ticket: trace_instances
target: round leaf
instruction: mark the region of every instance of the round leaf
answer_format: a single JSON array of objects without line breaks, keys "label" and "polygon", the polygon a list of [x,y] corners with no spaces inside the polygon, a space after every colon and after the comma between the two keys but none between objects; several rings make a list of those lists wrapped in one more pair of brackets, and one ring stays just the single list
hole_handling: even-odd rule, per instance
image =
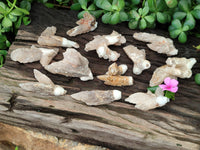
[{"label": "round leaf", "polygon": [[168,21],[168,17],[167,14],[159,12],[158,11],[156,15],[157,17],[157,21],[160,23],[164,24]]},{"label": "round leaf", "polygon": [[102,17],[102,22],[106,24],[108,24],[110,21],[112,13],[110,12],[105,13]]},{"label": "round leaf", "polygon": [[108,0],[96,0],[96,6],[100,8],[108,11],[112,11],[112,6]]},{"label": "round leaf", "polygon": [[142,18],[139,23],[139,29],[143,30],[147,27],[147,23],[146,23],[145,19]]},{"label": "round leaf", "polygon": [[20,2],[20,8],[26,9],[28,11],[32,10],[31,9],[31,3],[29,1],[25,0],[24,0]]},{"label": "round leaf", "polygon": [[2,21],[2,26],[6,28],[8,28],[12,26],[12,22],[8,17],[4,17],[4,19]]},{"label": "round leaf", "polygon": [[111,18],[109,23],[114,25],[115,24],[119,23],[120,19],[120,17],[119,12],[115,12],[111,17]]},{"label": "round leaf", "polygon": [[83,10],[87,9],[87,0],[78,0],[78,1],[80,4],[82,9],[85,9]]},{"label": "round leaf", "polygon": [[191,12],[192,14],[196,19],[200,19],[200,9],[195,9]]},{"label": "round leaf", "polygon": [[6,5],[2,2],[0,2],[0,13],[5,14],[6,12]]},{"label": "round leaf", "polygon": [[14,16],[21,16],[23,14],[19,9],[15,9],[13,10],[12,10],[10,14]]},{"label": "round leaf", "polygon": [[177,0],[165,0],[166,3],[169,8],[175,8],[177,5],[178,4]]},{"label": "round leaf", "polygon": [[191,15],[193,14],[188,13],[186,19],[184,23],[184,26],[189,26],[190,28],[190,30],[194,28],[196,23],[196,22],[193,16]]},{"label": "round leaf", "polygon": [[103,11],[104,10],[95,10],[93,11],[88,11],[94,16],[96,17],[94,18],[98,18],[102,15]]},{"label": "round leaf", "polygon": [[179,21],[181,20],[176,19],[172,21],[172,26],[176,29],[180,29],[182,26],[181,22]]},{"label": "round leaf", "polygon": [[122,11],[120,11],[120,19],[123,23],[123,21],[128,21],[128,14],[127,16],[126,12]]},{"label": "round leaf", "polygon": [[131,10],[129,14],[130,16],[130,18],[134,18],[135,20],[139,20],[140,16],[135,10]]},{"label": "round leaf", "polygon": [[142,10],[142,16],[146,16],[147,15],[149,11],[149,7],[144,7]]},{"label": "round leaf", "polygon": [[151,24],[154,23],[155,19],[155,17],[151,15],[147,16],[144,17],[144,18],[147,22]]},{"label": "round leaf", "polygon": [[78,19],[83,18],[83,14],[88,11],[82,11],[78,13],[78,18],[80,18]]},{"label": "round leaf", "polygon": [[173,15],[173,19],[177,19],[181,20],[186,17],[186,13],[184,12],[175,12]]},{"label": "round leaf", "polygon": [[185,32],[181,32],[178,38],[179,42],[181,43],[185,43],[187,40],[187,34],[186,36]]},{"label": "round leaf", "polygon": [[188,31],[190,29],[189,26],[184,26],[182,29],[182,31]]},{"label": "round leaf", "polygon": [[131,0],[132,4],[134,5],[138,5],[140,2],[140,0]]},{"label": "round leaf", "polygon": [[191,0],[180,0],[178,5],[181,10],[187,12],[189,12],[191,5]]},{"label": "round leaf", "polygon": [[18,18],[16,18],[18,17],[11,14],[8,15],[8,16],[11,21],[13,22],[17,21]]},{"label": "round leaf", "polygon": [[130,20],[128,25],[130,29],[136,29],[138,25],[138,22],[140,21],[137,21],[133,19],[134,20]]},{"label": "round leaf", "polygon": [[116,6],[118,11],[119,11],[124,8],[125,4],[124,0],[113,0],[112,6]]},{"label": "round leaf", "polygon": [[88,10],[95,10],[96,8],[94,3],[92,3],[88,8]]},{"label": "round leaf", "polygon": [[181,30],[179,29],[177,29],[170,32],[170,37],[172,38],[176,38],[181,32]]}]

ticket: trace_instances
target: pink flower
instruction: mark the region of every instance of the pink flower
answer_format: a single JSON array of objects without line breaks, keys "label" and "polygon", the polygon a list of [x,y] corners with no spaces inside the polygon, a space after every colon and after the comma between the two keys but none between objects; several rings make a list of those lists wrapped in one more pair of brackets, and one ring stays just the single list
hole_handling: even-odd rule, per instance
[{"label": "pink flower", "polygon": [[162,84],[158,86],[164,91],[170,91],[174,93],[176,93],[178,91],[178,87],[177,86],[179,82],[177,80],[173,79],[170,78],[170,77],[166,77],[168,78],[165,78],[164,83],[166,84]]}]

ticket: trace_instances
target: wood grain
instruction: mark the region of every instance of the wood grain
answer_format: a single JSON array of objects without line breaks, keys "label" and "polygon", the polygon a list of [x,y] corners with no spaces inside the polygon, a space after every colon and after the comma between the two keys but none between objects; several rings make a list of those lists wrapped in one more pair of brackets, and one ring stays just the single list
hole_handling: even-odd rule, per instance
[{"label": "wood grain", "polygon": [[[46,27],[54,25],[58,29],[56,34],[78,42],[80,45],[79,52],[89,60],[89,65],[95,77],[94,81],[83,82],[76,78],[69,78],[59,75],[55,75],[45,71],[38,62],[29,64],[21,64],[11,61],[8,55],[5,66],[0,69],[0,122],[17,126],[32,130],[50,134],[59,137],[75,140],[81,142],[104,146],[115,150],[136,149],[140,150],[153,149],[163,149],[167,150],[178,149],[184,149],[199,150],[200,148],[200,87],[194,83],[194,75],[189,79],[179,79],[179,90],[176,96],[176,100],[169,103],[164,107],[145,112],[135,109],[133,105],[124,102],[124,99],[134,92],[145,92],[153,72],[158,67],[165,64],[166,56],[152,51],[148,49],[145,43],[134,40],[132,36],[134,32],[139,32],[136,30],[129,30],[126,22],[115,26],[102,24],[98,19],[99,24],[98,28],[93,32],[75,37],[68,37],[65,32],[74,26],[77,19],[77,12],[66,10],[49,9],[39,4],[34,4],[31,13],[32,23],[28,26],[22,26],[19,30],[15,41],[10,48],[10,52],[14,49],[21,47],[28,47],[33,44],[36,45],[37,38]],[[104,74],[111,63],[106,60],[98,58],[96,52],[85,52],[84,47],[87,42],[93,39],[93,35],[99,35],[110,34],[113,29],[125,36],[127,40],[126,44],[122,46],[111,46],[111,49],[115,50],[122,55],[117,62],[119,64],[127,64],[129,69],[125,75],[131,75],[134,79],[134,85],[129,87],[113,87],[105,85],[101,81],[96,78],[97,75]],[[46,96],[24,91],[17,85],[20,83],[34,81],[33,72],[33,67],[46,74],[52,79],[54,83],[62,86],[68,91],[68,95],[56,97]],[[76,92],[94,89],[107,90],[116,89],[122,91],[124,97],[120,101],[107,105],[91,107],[72,99],[69,95]],[[150,69],[145,71],[139,76],[132,74],[132,63],[125,54],[122,48],[132,43],[140,49],[146,49],[147,59],[150,60],[152,65]],[[196,51],[192,46],[198,43],[199,39],[190,36],[186,44],[180,44],[175,40],[175,45],[179,52],[178,57],[196,58],[198,62],[193,68],[193,74],[200,72],[200,53]],[[164,36],[169,38],[168,31],[160,29],[153,30],[145,30],[148,32]],[[17,97],[13,106],[12,104],[13,112],[6,111],[11,107],[9,100],[13,92],[17,93]],[[66,49],[60,48],[59,55],[53,60],[56,61],[62,59],[62,53]]]}]

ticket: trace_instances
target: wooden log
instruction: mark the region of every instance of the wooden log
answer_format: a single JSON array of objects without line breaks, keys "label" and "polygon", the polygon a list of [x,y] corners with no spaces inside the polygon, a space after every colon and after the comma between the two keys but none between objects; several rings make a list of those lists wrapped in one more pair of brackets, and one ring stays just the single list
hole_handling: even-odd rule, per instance
[{"label": "wooden log", "polygon": [[[48,26],[56,26],[58,30],[56,34],[78,42],[80,46],[79,50],[82,55],[88,58],[90,67],[95,77],[94,81],[83,82],[76,78],[71,78],[52,74],[44,70],[38,62],[27,64],[21,64],[11,61],[8,55],[5,66],[0,69],[0,122],[21,127],[28,130],[37,131],[55,136],[92,144],[101,145],[113,149],[137,149],[141,150],[146,149],[163,149],[167,150],[178,149],[187,149],[196,150],[200,149],[200,106],[200,95],[199,97],[200,90],[199,86],[195,84],[193,76],[189,79],[179,79],[180,84],[178,93],[176,95],[176,100],[169,103],[164,107],[145,112],[135,109],[133,105],[125,103],[124,99],[131,94],[140,91],[145,92],[153,72],[158,67],[165,64],[166,55],[158,54],[148,49],[145,43],[134,40],[132,36],[135,31],[128,29],[127,24],[123,23],[115,26],[102,24],[98,19],[99,25],[95,31],[75,37],[68,37],[65,32],[74,26],[77,19],[77,12],[66,10],[49,9],[39,4],[34,4],[31,13],[32,23],[28,26],[22,26],[19,30],[15,41],[10,48],[10,52],[14,49],[21,47],[30,47],[32,44],[37,45],[36,41],[41,32]],[[121,46],[111,46],[111,49],[115,50],[122,55],[117,62],[119,64],[127,64],[129,69],[125,75],[133,76],[135,82],[133,86],[129,87],[113,87],[105,85],[101,81],[96,78],[97,75],[104,74],[111,63],[106,60],[98,58],[96,52],[86,52],[83,50],[85,45],[88,41],[92,40],[94,35],[100,35],[109,34],[114,30],[126,36],[127,42],[124,46],[131,44],[135,45],[140,49],[146,49],[147,59],[151,61],[152,66],[149,70],[145,70],[141,75],[137,76],[132,74],[132,63],[125,54]],[[33,72],[34,68],[46,74],[52,79],[54,83],[62,86],[68,91],[68,95],[56,97],[50,96],[44,96],[35,93],[23,91],[18,85],[25,82],[34,81]],[[110,90],[115,89],[122,91],[123,96],[122,100],[107,105],[92,107],[84,104],[71,98],[69,94],[85,90],[92,90],[97,89],[102,90],[106,89]],[[198,39],[193,37],[189,37],[187,44],[179,44],[175,39],[175,45],[179,50],[178,57],[196,58],[198,62],[193,68],[193,73],[199,72],[200,64],[200,53],[196,51],[192,46],[198,44]],[[145,30],[148,32],[169,37],[168,32],[160,28],[155,30]],[[55,62],[63,58],[62,53],[64,49],[60,47],[60,51],[54,60]],[[9,100],[12,96],[13,92],[17,93],[16,99]]]}]

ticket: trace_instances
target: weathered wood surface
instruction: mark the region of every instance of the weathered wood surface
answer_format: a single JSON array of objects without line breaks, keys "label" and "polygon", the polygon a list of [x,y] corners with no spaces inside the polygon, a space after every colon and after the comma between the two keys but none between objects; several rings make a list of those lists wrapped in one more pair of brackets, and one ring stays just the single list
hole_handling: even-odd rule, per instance
[{"label": "weathered wood surface", "polygon": [[[129,69],[126,75],[132,75],[135,79],[134,85],[130,87],[115,87],[107,86],[95,78],[93,81],[83,82],[76,78],[67,78],[63,76],[54,75],[45,71],[38,62],[30,64],[21,64],[11,61],[8,55],[5,66],[0,69],[0,122],[6,123],[35,131],[39,131],[45,133],[82,142],[104,146],[113,149],[163,149],[167,150],[178,149],[187,149],[196,150],[200,149],[200,87],[195,84],[193,77],[189,79],[179,79],[180,84],[178,93],[176,95],[176,100],[168,103],[165,107],[145,112],[135,109],[133,105],[124,102],[124,98],[135,92],[141,91],[145,92],[152,74],[156,68],[164,64],[167,57],[149,50],[145,43],[137,41],[132,38],[132,34],[137,31],[129,30],[126,23],[115,26],[107,25],[100,23],[97,29],[93,32],[75,37],[67,37],[66,31],[75,26],[77,12],[62,10],[48,9],[35,3],[31,12],[32,23],[28,26],[22,26],[19,31],[15,41],[9,51],[19,47],[28,47],[36,43],[38,37],[43,30],[48,26],[54,25],[58,28],[57,35],[63,36],[80,43],[80,53],[88,58],[94,76],[105,73],[108,67],[112,62],[98,58],[96,52],[86,52],[83,50],[86,43],[92,39],[94,35],[99,35],[108,34],[115,30],[126,36],[127,42],[124,46],[132,43],[140,49],[145,48],[147,53],[147,59],[151,61],[152,67],[148,70],[144,71],[141,76],[137,76],[132,74],[132,63],[125,54],[121,47],[110,47],[122,55],[117,62],[118,64],[127,63]],[[30,81],[35,81],[33,74],[33,68],[38,69],[49,76],[55,83],[61,85],[68,90],[68,95],[82,90],[103,89],[117,89],[123,91],[123,99],[112,104],[95,107],[91,107],[72,99],[69,95],[56,97],[48,97],[33,93],[23,91],[17,84]],[[198,62],[193,69],[193,73],[200,72],[200,53],[191,47],[199,43],[199,39],[189,37],[187,44],[182,45],[175,41],[175,45],[179,50],[178,57],[195,57]],[[168,32],[159,29],[147,31],[168,37]],[[7,101],[12,95],[13,91],[18,93],[17,98],[9,102]],[[61,60],[64,49],[60,48],[60,53],[54,60]],[[5,111],[9,109],[14,112]]]}]

